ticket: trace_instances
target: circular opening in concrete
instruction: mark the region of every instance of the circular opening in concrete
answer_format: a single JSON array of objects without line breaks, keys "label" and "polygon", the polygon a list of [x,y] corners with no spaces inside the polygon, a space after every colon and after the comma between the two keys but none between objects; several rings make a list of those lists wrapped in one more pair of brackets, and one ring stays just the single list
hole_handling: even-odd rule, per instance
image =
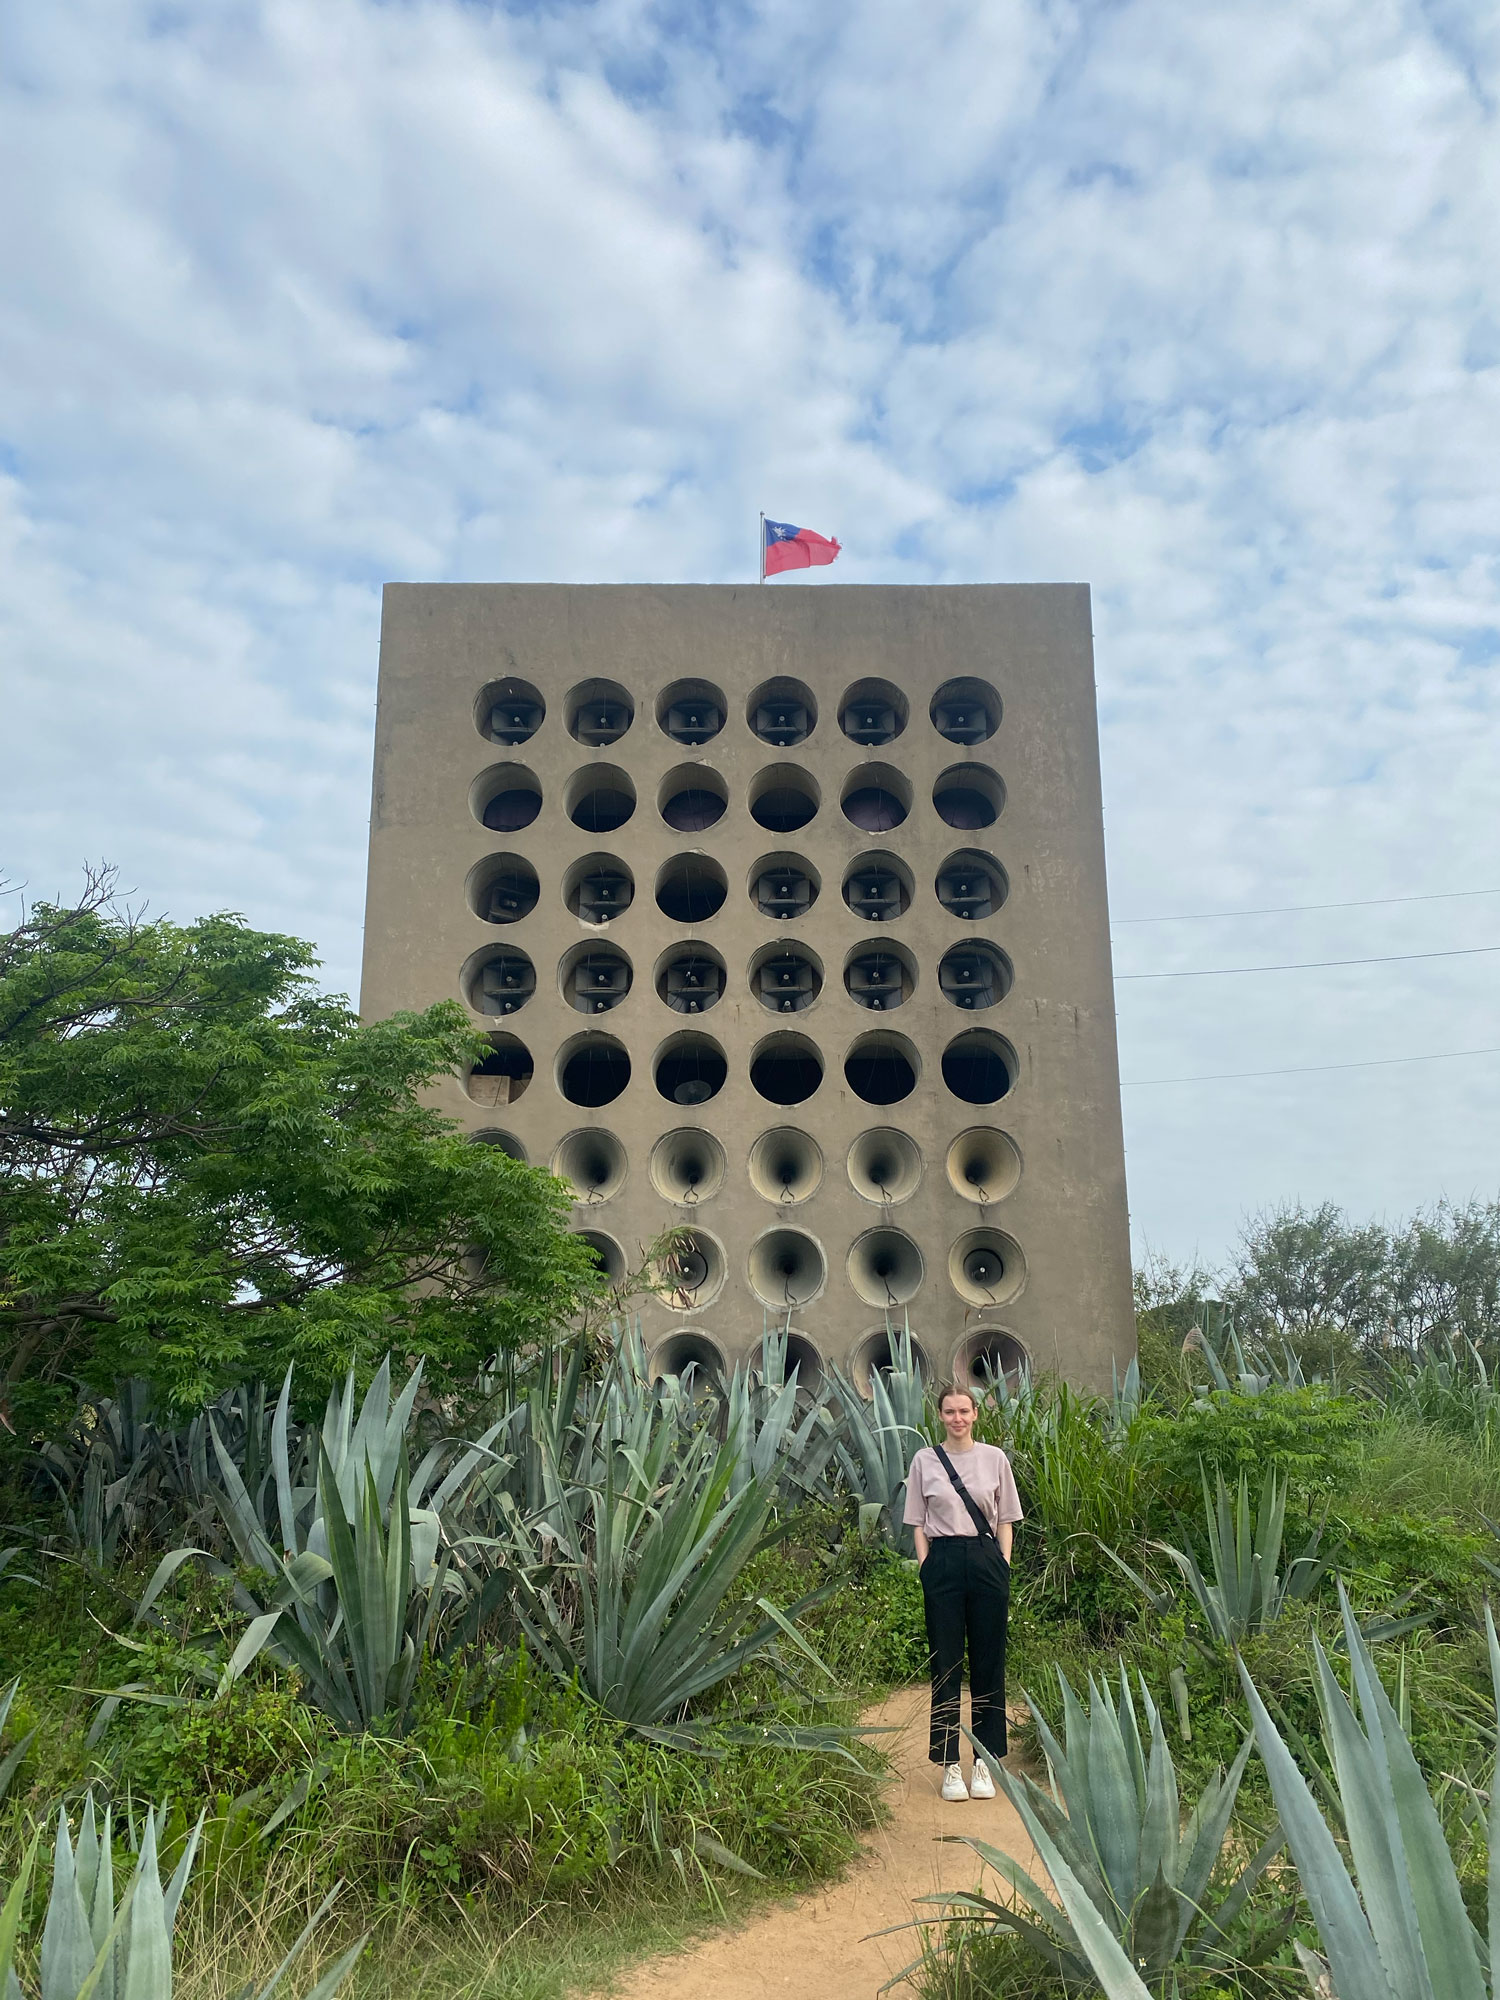
[{"label": "circular opening in concrete", "polygon": [[661,1381],[671,1377],[681,1378],[690,1389],[706,1387],[728,1373],[727,1363],[722,1349],[710,1336],[696,1329],[685,1329],[664,1338],[653,1351],[649,1366],[650,1380]]},{"label": "circular opening in concrete", "polygon": [[993,771],[978,765],[958,765],[946,771],[935,781],[932,794],[934,806],[940,818],[950,827],[967,830],[980,829],[994,824],[1003,809],[1005,795],[1002,781]]},{"label": "circular opening in concrete", "polygon": [[1026,1268],[1023,1254],[1014,1239],[998,1229],[983,1227],[964,1232],[950,1248],[948,1263],[950,1281],[960,1296],[970,1303],[982,1307],[1004,1304],[1016,1297],[1025,1282]]},{"label": "circular opening in concrete", "polygon": [[906,820],[911,808],[913,793],[910,781],[892,766],[874,763],[859,767],[846,778],[841,797],[841,805],[845,818],[858,829],[867,833],[880,833],[894,830]]},{"label": "circular opening in concrete", "polygon": [[776,920],[791,921],[805,915],[817,898],[821,884],[817,870],[801,856],[783,852],[763,856],[750,871],[749,893],[759,914]]},{"label": "circular opening in concrete", "polygon": [[686,942],[669,948],[658,960],[655,971],[655,990],[668,1007],[681,1014],[696,1014],[708,1011],[718,1002],[724,990],[726,971],[723,959],[708,947],[698,942]]},{"label": "circular opening in concrete", "polygon": [[705,1131],[689,1127],[667,1133],[657,1141],[650,1156],[649,1171],[653,1186],[663,1198],[679,1204],[691,1205],[710,1199],[720,1191],[726,1170],[725,1151],[718,1139]]},{"label": "circular opening in concrete", "polygon": [[532,771],[520,764],[493,765],[478,776],[470,787],[469,800],[471,811],[481,824],[491,831],[511,831],[525,828],[536,819],[542,804],[541,783]]},{"label": "circular opening in concrete", "polygon": [[1017,1072],[1017,1062],[1014,1050],[1002,1037],[990,1030],[973,1029],[955,1038],[944,1051],[941,1064],[943,1079],[949,1090],[962,1101],[973,1104],[988,1104],[1000,1101],[1012,1088]]},{"label": "circular opening in concrete", "polygon": [[[896,1363],[897,1337],[889,1325],[874,1329],[860,1340],[851,1357],[851,1373],[854,1384],[859,1393],[866,1398],[871,1397],[873,1376],[890,1374]],[[924,1348],[914,1338],[910,1344],[912,1357],[924,1380],[931,1383],[933,1377],[932,1365]]]},{"label": "circular opening in concrete", "polygon": [[475,702],[475,722],[480,734],[491,741],[513,747],[528,741],[540,728],[546,712],[544,700],[536,687],[525,679],[505,678],[485,684]]},{"label": "circular opening in concrete", "polygon": [[598,1032],[576,1035],[564,1044],[556,1060],[556,1085],[566,1101],[585,1108],[597,1108],[618,1099],[630,1081],[631,1060],[623,1044],[612,1037]]},{"label": "circular opening in concrete", "polygon": [[520,921],[535,908],[539,895],[537,871],[520,855],[500,853],[485,857],[470,870],[466,884],[466,896],[471,912],[491,924],[503,925]]},{"label": "circular opening in concrete", "polygon": [[752,780],[748,796],[751,817],[762,828],[781,833],[795,832],[809,823],[819,810],[821,794],[816,780],[808,773],[793,765],[781,764],[765,768]]},{"label": "circular opening in concrete", "polygon": [[780,1310],[805,1305],[817,1298],[826,1284],[827,1272],[826,1259],[819,1243],[805,1231],[779,1226],[763,1233],[751,1246],[747,1260],[747,1273],[752,1291],[763,1304]]},{"label": "circular opening in concrete", "polygon": [[789,1206],[806,1199],[816,1191],[823,1178],[824,1164],[821,1149],[811,1135],[792,1127],[777,1127],[761,1135],[752,1146],[749,1158],[749,1176],[755,1191],[765,1199]]},{"label": "circular opening in concrete", "polygon": [[1005,872],[997,860],[977,850],[961,850],[946,858],[938,872],[934,886],[939,902],[950,915],[966,921],[981,921],[996,914],[1006,899],[1008,884]]},{"label": "circular opening in concrete", "polygon": [[657,1052],[653,1066],[657,1092],[669,1101],[684,1106],[700,1105],[709,1101],[721,1090],[727,1077],[727,1062],[721,1047],[707,1035],[683,1032],[669,1038]]},{"label": "circular opening in concrete", "polygon": [[992,1126],[980,1126],[962,1132],[949,1146],[946,1163],[947,1178],[954,1191],[964,1198],[980,1206],[992,1205],[1008,1197],[1018,1183],[1021,1172],[1021,1157],[1011,1137]]},{"label": "circular opening in concrete", "polygon": [[496,1128],[485,1128],[469,1134],[471,1143],[490,1147],[521,1164],[528,1164],[527,1152],[521,1141],[509,1132]]},{"label": "circular opening in concrete", "polygon": [[661,869],[656,879],[655,900],[660,911],[672,921],[685,924],[698,924],[709,920],[720,910],[727,896],[727,876],[718,863],[701,854],[689,852],[670,859]]},{"label": "circular opening in concrete", "polygon": [[534,1073],[533,1059],[525,1045],[513,1034],[495,1033],[486,1036],[491,1052],[470,1069],[463,1086],[470,1100],[486,1108],[499,1108],[517,1101],[528,1088]]},{"label": "circular opening in concrete", "polygon": [[1013,1395],[1029,1372],[1030,1358],[1024,1345],[1011,1334],[1001,1329],[988,1329],[975,1334],[961,1344],[956,1357],[954,1371],[955,1381],[969,1383],[982,1395],[993,1393],[1001,1381]]},{"label": "circular opening in concrete", "polygon": [[879,747],[894,741],[905,729],[909,714],[908,698],[892,682],[878,679],[864,679],[854,683],[845,693],[840,704],[839,721],[844,734],[851,740],[867,748]]},{"label": "circular opening in concrete", "polygon": [[574,1203],[596,1203],[608,1200],[623,1188],[629,1171],[625,1149],[617,1137],[604,1129],[588,1127],[571,1132],[557,1146],[551,1162],[551,1173],[570,1184]]},{"label": "circular opening in concrete", "polygon": [[785,1380],[790,1381],[795,1377],[797,1389],[815,1398],[825,1382],[825,1371],[821,1355],[812,1340],[798,1333],[788,1333],[785,1337]]},{"label": "circular opening in concrete", "polygon": [[763,684],[750,696],[747,706],[747,718],[754,733],[762,741],[779,748],[793,747],[807,740],[816,725],[818,711],[815,697],[804,683],[788,677],[778,677]]},{"label": "circular opening in concrete", "polygon": [[674,741],[685,746],[699,746],[711,740],[723,729],[726,713],[726,703],[723,691],[707,680],[689,679],[673,683],[657,698],[656,719],[661,730]]},{"label": "circular opening in concrete", "polygon": [[749,975],[751,989],[764,1007],[773,1012],[792,1013],[804,1010],[816,1001],[823,984],[822,966],[816,955],[809,948],[768,945],[757,951],[750,960]]},{"label": "circular opening in concrete", "polygon": [[718,773],[705,766],[688,764],[677,767],[663,779],[658,791],[658,806],[661,817],[674,830],[688,833],[706,831],[723,818],[728,802],[727,786]]},{"label": "circular opening in concrete", "polygon": [[786,1105],[804,1102],[818,1089],[823,1077],[823,1062],[817,1047],[804,1036],[786,1033],[767,1036],[753,1051],[749,1069],[750,1079],[757,1093],[771,1102]]},{"label": "circular opening in concrete", "polygon": [[690,1312],[711,1302],[723,1288],[727,1266],[722,1244],[707,1231],[697,1226],[672,1228],[663,1239],[659,1255],[653,1259],[649,1271],[650,1287],[668,1310]]},{"label": "circular opening in concrete", "polygon": [[574,740],[591,747],[604,747],[620,739],[629,730],[634,718],[634,699],[619,683],[605,679],[591,679],[580,683],[568,692],[564,707],[566,726]]},{"label": "circular opening in concrete", "polygon": [[999,727],[1002,710],[1001,698],[993,685],[975,678],[962,677],[946,681],[933,696],[929,712],[934,727],[943,738],[956,744],[971,746],[988,740]]},{"label": "circular opening in concrete", "polygon": [[592,1253],[596,1269],[608,1285],[615,1288],[624,1282],[626,1275],[625,1255],[620,1244],[606,1232],[591,1229],[572,1232],[586,1244]]},{"label": "circular opening in concrete", "polygon": [[865,1303],[888,1308],[907,1304],[920,1289],[924,1276],[924,1263],[916,1242],[906,1232],[889,1226],[866,1231],[853,1242],[848,1255],[848,1274],[851,1287]]},{"label": "circular opening in concrete", "polygon": [[845,1079],[853,1093],[866,1103],[886,1105],[901,1101],[912,1093],[920,1072],[920,1060],[913,1044],[904,1037],[885,1033],[872,1033],[861,1037],[850,1047],[844,1062]]},{"label": "circular opening in concrete", "polygon": [[585,1014],[603,1013],[612,1009],[627,997],[634,979],[630,959],[617,947],[582,942],[563,954],[559,967],[559,983],[563,996],[574,1009]]},{"label": "circular opening in concrete", "polygon": [[608,833],[616,830],[630,819],[636,807],[636,788],[628,774],[617,766],[600,763],[575,772],[568,781],[565,797],[566,808],[571,821],[582,830],[593,833]]},{"label": "circular opening in concrete", "polygon": [[469,1005],[475,1012],[504,1017],[519,1011],[533,995],[537,983],[533,963],[525,952],[513,947],[491,946],[474,953],[466,963],[461,974],[461,987]]},{"label": "circular opening in concrete", "polygon": [[893,1128],[874,1128],[858,1136],[849,1149],[846,1166],[850,1184],[863,1199],[886,1206],[902,1202],[914,1195],[920,1185],[923,1164],[920,1149],[908,1135]]},{"label": "circular opening in concrete", "polygon": [[570,864],[564,876],[563,893],[566,908],[582,922],[601,926],[609,923],[629,909],[634,897],[634,879],[627,865],[615,856],[595,852]]},{"label": "circular opening in concrete", "polygon": [[846,990],[857,1005],[872,1011],[890,1011],[901,1006],[914,993],[916,982],[916,965],[912,954],[903,947],[892,943],[857,948],[846,960],[844,974]]},{"label": "circular opening in concrete", "polygon": [[895,920],[909,908],[913,891],[912,872],[896,856],[886,853],[867,855],[852,867],[845,876],[842,891],[846,904],[854,914],[870,922],[887,922]]},{"label": "circular opening in concrete", "polygon": [[939,987],[948,1002],[965,1011],[984,1011],[1002,1001],[1012,986],[1012,970],[1009,957],[997,947],[980,939],[948,948],[939,963]]}]

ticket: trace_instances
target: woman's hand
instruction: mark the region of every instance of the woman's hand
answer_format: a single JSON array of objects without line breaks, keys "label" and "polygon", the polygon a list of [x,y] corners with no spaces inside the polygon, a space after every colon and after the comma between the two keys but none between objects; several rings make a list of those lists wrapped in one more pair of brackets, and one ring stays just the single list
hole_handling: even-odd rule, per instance
[{"label": "woman's hand", "polygon": [[998,1523],[996,1530],[997,1538],[1001,1553],[1008,1565],[1011,1561],[1014,1529],[1014,1524],[1010,1522]]},{"label": "woman's hand", "polygon": [[925,1562],[929,1551],[929,1544],[927,1534],[920,1528],[914,1528],[914,1541],[917,1563],[919,1570]]}]

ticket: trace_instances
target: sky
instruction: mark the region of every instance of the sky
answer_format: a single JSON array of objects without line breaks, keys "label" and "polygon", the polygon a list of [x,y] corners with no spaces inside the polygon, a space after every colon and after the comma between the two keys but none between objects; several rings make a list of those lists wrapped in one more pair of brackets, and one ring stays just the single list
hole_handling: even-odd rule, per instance
[{"label": "sky", "polygon": [[[1136,1246],[1217,1261],[1252,1216],[1285,1200],[1338,1201],[1360,1218],[1500,1193],[1500,843],[1495,829],[1500,713],[1500,11],[1446,1],[1037,1],[523,0],[221,0],[211,8],[130,0],[0,4],[0,551],[1,872],[19,894],[67,897],[85,860],[110,860],[138,901],[183,920],[221,907],[317,941],[334,988],[357,987],[381,583],[387,579],[726,582],[754,576],[757,510],[840,537],[837,583],[1087,580],[1093,591],[1128,1168]],[[1249,974],[1218,969],[1359,959],[1388,962]]]}]

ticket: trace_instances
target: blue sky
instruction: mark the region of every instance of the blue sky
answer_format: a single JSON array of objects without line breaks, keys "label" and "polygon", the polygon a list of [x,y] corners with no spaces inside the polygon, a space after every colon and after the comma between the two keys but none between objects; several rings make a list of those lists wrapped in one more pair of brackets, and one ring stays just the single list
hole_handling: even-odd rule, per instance
[{"label": "blue sky", "polygon": [[[1094,587],[1112,895],[1121,974],[1500,946],[1500,894],[1208,922],[1134,923],[1162,915],[1496,890],[1500,403],[1500,14],[1454,4],[1011,4],[1011,0],[466,5],[453,0],[228,0],[212,8],[86,0],[0,8],[0,644],[7,730],[3,865],[33,895],[69,892],[83,858],[109,857],[151,907],[184,917],[221,906],[318,940],[334,985],[356,982],[379,599],[384,578],[726,581],[752,573],[757,508],[841,537],[838,582],[1087,579]],[[1216,1258],[1249,1212],[1297,1195],[1383,1215],[1499,1189],[1500,1056],[1182,1086],[1148,1080],[1368,1061],[1500,1045],[1500,954],[1247,977],[1127,981],[1119,1001],[1131,1192],[1138,1240]]]}]

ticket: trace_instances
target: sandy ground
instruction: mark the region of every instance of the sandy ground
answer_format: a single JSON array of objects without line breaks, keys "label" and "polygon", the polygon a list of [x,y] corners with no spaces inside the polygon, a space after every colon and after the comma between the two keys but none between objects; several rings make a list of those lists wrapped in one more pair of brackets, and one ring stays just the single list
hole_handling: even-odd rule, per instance
[{"label": "sandy ground", "polygon": [[891,1819],[866,1842],[866,1858],[825,1891],[759,1913],[742,1928],[716,1934],[694,1949],[649,1962],[626,1975],[611,1990],[618,2000],[766,2000],[800,1990],[824,2000],[872,2000],[880,1986],[918,1954],[917,1934],[907,1930],[888,1937],[871,1936],[913,1916],[915,1899],[937,1890],[972,1886],[982,1873],[977,1859],[967,1847],[940,1842],[942,1833],[974,1833],[1031,1864],[1032,1849],[1014,1809],[1003,1799],[947,1804],[938,1797],[939,1772],[926,1759],[927,1690],[906,1690],[866,1717],[869,1722],[899,1727],[900,1735],[884,1739],[896,1767],[886,1796]]}]

